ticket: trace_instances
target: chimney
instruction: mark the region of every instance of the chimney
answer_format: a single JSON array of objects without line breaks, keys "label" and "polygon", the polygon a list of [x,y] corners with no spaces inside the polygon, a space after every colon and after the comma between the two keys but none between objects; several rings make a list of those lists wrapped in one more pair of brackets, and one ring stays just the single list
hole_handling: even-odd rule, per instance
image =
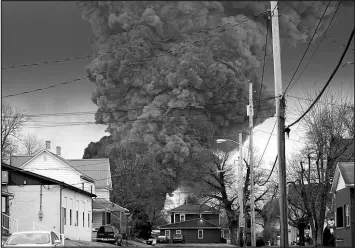
[{"label": "chimney", "polygon": [[46,150],[50,150],[50,141],[46,141]]},{"label": "chimney", "polygon": [[59,156],[61,156],[61,148],[62,147],[58,146],[56,148],[56,154]]}]

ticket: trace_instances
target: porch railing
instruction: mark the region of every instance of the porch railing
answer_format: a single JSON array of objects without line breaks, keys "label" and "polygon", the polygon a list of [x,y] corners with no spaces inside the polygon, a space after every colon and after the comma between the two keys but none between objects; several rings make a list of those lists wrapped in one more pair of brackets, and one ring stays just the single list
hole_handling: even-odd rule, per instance
[{"label": "porch railing", "polygon": [[40,231],[42,230],[47,231],[51,231],[55,233],[60,239],[62,242],[63,247],[64,245],[64,234],[61,234],[51,229],[40,224],[36,222],[33,222],[33,230],[35,230],[36,232],[36,230]]},{"label": "porch railing", "polygon": [[6,230],[9,234],[13,233],[18,231],[18,219],[12,217],[4,213],[2,213],[1,216],[1,225],[2,229]]}]

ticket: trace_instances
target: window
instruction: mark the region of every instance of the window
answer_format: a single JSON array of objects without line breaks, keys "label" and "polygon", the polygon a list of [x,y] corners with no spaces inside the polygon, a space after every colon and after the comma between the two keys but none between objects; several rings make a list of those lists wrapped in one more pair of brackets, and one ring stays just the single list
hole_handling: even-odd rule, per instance
[{"label": "window", "polygon": [[84,183],[82,183],[82,190],[84,190]]},{"label": "window", "polygon": [[181,230],[176,230],[176,234],[181,234]]},{"label": "window", "polygon": [[111,213],[110,212],[106,212],[106,224],[111,224]]},{"label": "window", "polygon": [[165,236],[169,238],[170,240],[170,230],[165,230]]},{"label": "window", "polygon": [[69,211],[70,215],[69,217],[70,219],[70,225],[72,225],[72,209],[70,209],[70,213]]},{"label": "window", "polygon": [[82,215],[83,219],[83,228],[85,225],[84,226],[85,221],[85,215],[84,211]]},{"label": "window", "polygon": [[203,230],[198,230],[198,239],[203,239]]},{"label": "window", "polygon": [[345,226],[348,226],[346,227],[350,226],[350,208],[348,203],[346,206],[345,204]]},{"label": "window", "polygon": [[79,226],[79,201],[75,201],[77,202],[76,205],[76,226]]},{"label": "window", "polygon": [[88,227],[90,227],[90,213],[88,213]]},{"label": "window", "polygon": [[184,222],[185,220],[185,215],[184,214],[180,214],[180,222]]},{"label": "window", "polygon": [[91,194],[92,192],[92,185],[90,186],[91,190]]},{"label": "window", "polygon": [[63,224],[66,225],[66,208],[65,207],[61,208],[63,209]]},{"label": "window", "polygon": [[343,227],[343,207],[338,207],[336,213],[336,226],[339,227]]}]

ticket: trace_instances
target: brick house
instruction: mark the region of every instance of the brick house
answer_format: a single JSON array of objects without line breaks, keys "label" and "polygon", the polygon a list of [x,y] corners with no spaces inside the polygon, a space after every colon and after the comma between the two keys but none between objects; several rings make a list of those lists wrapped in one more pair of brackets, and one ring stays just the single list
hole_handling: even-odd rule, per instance
[{"label": "brick house", "polygon": [[334,195],[335,201],[334,208],[336,232],[335,230],[336,242],[336,246],[349,247],[355,247],[355,219],[354,215],[355,211],[354,181],[354,162],[338,162],[334,175],[331,191]]},{"label": "brick house", "polygon": [[183,234],[186,243],[220,243],[221,238],[220,217],[219,213],[214,209],[210,207],[205,205],[191,204],[184,204],[173,209],[167,212],[170,214],[170,224],[159,226],[160,235],[167,236],[172,243],[173,235],[176,234]]}]

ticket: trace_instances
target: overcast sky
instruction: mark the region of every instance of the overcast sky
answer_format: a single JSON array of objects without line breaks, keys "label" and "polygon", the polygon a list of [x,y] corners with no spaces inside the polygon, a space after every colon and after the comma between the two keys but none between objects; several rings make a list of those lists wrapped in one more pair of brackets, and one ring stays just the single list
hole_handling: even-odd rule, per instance
[{"label": "overcast sky", "polygon": [[[91,48],[88,41],[91,34],[91,28],[88,22],[82,20],[80,11],[73,2],[2,2],[2,67],[82,56],[90,54]],[[95,112],[97,108],[91,101],[91,96],[96,87],[86,79],[77,82],[34,93],[5,98],[6,102],[24,110],[29,114],[37,114],[90,111]],[[295,96],[302,96],[312,84],[317,83],[318,88],[323,85],[331,73],[344,49],[339,44],[345,44],[352,30],[354,21],[354,8],[341,6],[327,34],[339,43],[337,44],[325,39],[305,72],[296,85],[292,87],[288,94]],[[45,87],[85,76],[84,69],[91,59],[81,59],[59,63],[21,68],[2,70],[2,96]],[[44,140],[50,140],[52,144],[52,151],[56,151],[54,147],[58,145],[62,147],[62,157],[67,158],[82,158],[84,150],[91,141],[97,141],[106,134],[104,125],[28,128],[38,122],[45,123],[76,121],[94,121],[94,114],[87,115],[76,115],[64,117],[55,117],[35,118],[36,123],[28,123],[23,133],[32,133]],[[308,44],[300,44],[295,47],[291,47],[287,45],[282,45],[282,73],[284,88],[288,83],[305,49]],[[354,66],[350,65],[339,69],[329,88],[336,91],[341,89],[354,91]],[[271,118],[255,128],[256,132],[254,138],[254,143],[262,153],[266,144],[276,118]],[[272,136],[265,157],[266,166],[276,157],[276,136]],[[266,65],[265,82],[270,89],[274,89],[272,60],[268,60]],[[297,132],[293,131],[290,138],[286,143],[287,155],[296,147],[300,146],[302,141],[298,142],[294,141],[299,139]],[[343,61],[354,61],[354,50],[350,50]],[[293,98],[287,98],[287,105],[291,106],[298,102]],[[290,119],[286,119],[286,123],[292,122],[292,116],[288,113]],[[309,55],[313,52],[315,45],[311,45]]]}]

